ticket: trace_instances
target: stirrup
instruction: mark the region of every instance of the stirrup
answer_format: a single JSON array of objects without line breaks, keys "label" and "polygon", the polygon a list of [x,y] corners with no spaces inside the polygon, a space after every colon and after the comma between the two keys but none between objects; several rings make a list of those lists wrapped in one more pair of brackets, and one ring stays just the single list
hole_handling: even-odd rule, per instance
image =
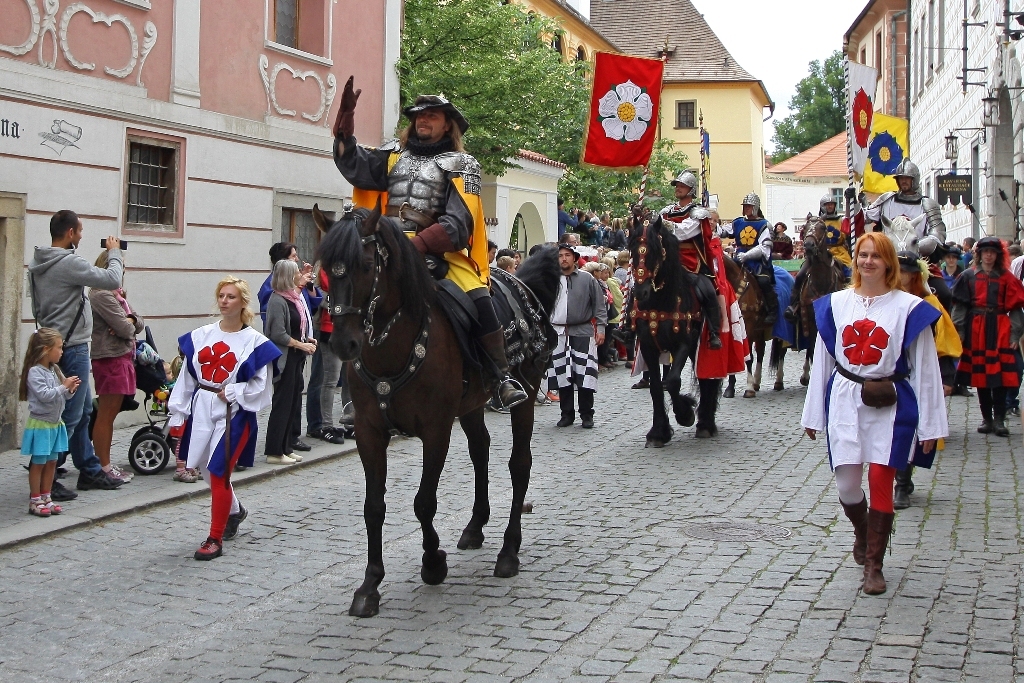
[{"label": "stirrup", "polygon": [[[528,395],[525,391],[520,382],[509,374],[500,380],[495,394],[499,404],[506,409],[513,407],[529,399]],[[501,387],[507,383],[511,384],[522,396],[506,405],[501,397]]]}]

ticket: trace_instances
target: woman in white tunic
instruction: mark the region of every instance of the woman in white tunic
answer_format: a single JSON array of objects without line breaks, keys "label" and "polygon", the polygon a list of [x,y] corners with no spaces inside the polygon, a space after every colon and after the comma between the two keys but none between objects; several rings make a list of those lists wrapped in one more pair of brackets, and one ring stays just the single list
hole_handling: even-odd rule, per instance
[{"label": "woman in white tunic", "polygon": [[[255,314],[249,309],[252,297],[247,282],[229,275],[218,283],[215,294],[222,319],[181,336],[178,341],[185,363],[169,399],[170,427],[184,427],[178,446],[178,457],[187,462],[187,467],[204,469],[211,489],[211,525],[209,537],[195,553],[195,560],[209,560],[222,555],[223,540],[234,536],[247,511],[237,500],[230,483],[230,475],[236,465],[253,466],[257,430],[256,413],[270,405],[272,397],[271,366],[280,353],[274,344],[250,326]],[[225,426],[229,421],[230,429],[225,435]]]},{"label": "woman in white tunic", "polygon": [[[900,290],[900,268],[892,242],[880,233],[867,233],[857,240],[854,252],[854,269],[851,288],[818,299],[814,304],[818,331],[812,372],[801,423],[811,440],[821,431],[826,433],[828,452],[843,509],[855,528],[853,553],[856,563],[864,565],[864,593],[881,594],[886,590],[881,564],[894,521],[893,497],[895,473],[912,463],[919,443],[921,453],[931,454],[937,439],[947,436],[948,430],[940,370],[931,325],[939,319],[939,311],[923,300]],[[870,510],[861,487],[865,463],[869,468]],[[885,380],[882,384],[865,385],[864,380]]]}]

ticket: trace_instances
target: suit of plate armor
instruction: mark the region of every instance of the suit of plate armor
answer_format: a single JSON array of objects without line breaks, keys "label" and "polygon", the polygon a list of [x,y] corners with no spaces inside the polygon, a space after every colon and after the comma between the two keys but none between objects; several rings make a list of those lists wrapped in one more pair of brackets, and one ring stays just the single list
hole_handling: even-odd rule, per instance
[{"label": "suit of plate armor", "polygon": [[[917,166],[908,158],[902,161],[893,175],[895,178],[908,177],[912,179],[912,187],[910,192],[887,192],[880,196],[877,200],[864,210],[866,220],[882,225],[885,233],[892,240],[897,251],[910,251],[926,257],[946,241],[946,227],[942,219],[941,210],[936,201],[929,197],[922,196],[920,190],[920,172]],[[898,216],[904,216],[910,220],[914,230],[896,234],[887,223]]]},{"label": "suit of plate armor", "polygon": [[[754,275],[762,291],[766,306],[765,323],[772,324],[777,320],[778,310],[778,299],[774,289],[775,279],[771,258],[773,244],[772,229],[765,218],[753,219],[743,217],[733,220],[730,228],[724,229],[724,234],[733,238],[735,245],[734,259]],[[742,201],[742,205],[755,207],[755,215],[760,215],[760,200],[757,194],[749,193]]]}]

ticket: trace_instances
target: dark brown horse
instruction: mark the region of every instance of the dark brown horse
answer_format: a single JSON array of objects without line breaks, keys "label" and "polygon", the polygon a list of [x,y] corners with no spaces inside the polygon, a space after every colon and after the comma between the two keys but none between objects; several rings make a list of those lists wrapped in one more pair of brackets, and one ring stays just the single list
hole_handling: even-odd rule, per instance
[{"label": "dark brown horse", "polygon": [[[752,351],[751,357],[747,362],[747,386],[743,394],[743,398],[754,398],[760,389],[766,346],[766,342],[773,339],[773,325],[766,322],[766,312],[764,295],[754,275],[746,268],[739,265],[731,258],[725,258],[726,276],[736,295]],[[734,394],[735,376],[731,374],[726,396],[731,398]]]},{"label": "dark brown horse", "polygon": [[799,307],[800,313],[797,323],[797,340],[805,339],[806,350],[804,366],[800,381],[803,386],[808,386],[809,376],[817,330],[813,306],[815,300],[830,293],[838,291],[846,286],[847,280],[842,264],[835,259],[825,242],[826,225],[821,219],[809,215],[801,231],[805,261],[808,267],[799,295]]},{"label": "dark brown horse", "polygon": [[[379,613],[379,586],[385,576],[382,549],[388,445],[393,434],[402,433],[420,438],[423,446],[423,470],[413,508],[423,531],[422,581],[433,586],[442,583],[447,575],[446,556],[432,522],[437,510],[437,489],[448,451],[454,420],[458,418],[465,433],[475,473],[475,499],[472,517],[459,540],[458,548],[481,548],[490,511],[487,493],[490,438],[484,422],[484,405],[491,396],[479,371],[467,369],[454,328],[439,306],[436,285],[419,253],[395,222],[381,215],[379,209],[372,212],[359,208],[330,227],[318,210],[314,215],[324,234],[317,254],[329,279],[329,311],[334,322],[331,347],[348,366],[348,378],[355,407],[356,441],[366,480],[364,512],[368,541],[368,562],[363,583],[356,592],[348,614],[364,618]],[[520,347],[510,351],[514,374],[532,399],[511,408],[513,444],[509,465],[513,491],[509,521],[493,574],[508,578],[518,574],[522,507],[528,487],[532,462],[531,443],[536,395],[549,358],[552,333],[547,316],[555,300],[560,273],[554,249],[547,249],[525,261],[518,272],[519,278],[504,280],[520,310],[511,325],[521,328]]]}]

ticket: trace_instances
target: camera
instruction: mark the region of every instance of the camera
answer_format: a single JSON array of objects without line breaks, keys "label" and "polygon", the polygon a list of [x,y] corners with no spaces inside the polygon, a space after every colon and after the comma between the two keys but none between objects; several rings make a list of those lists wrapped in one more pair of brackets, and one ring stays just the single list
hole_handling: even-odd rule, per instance
[{"label": "camera", "polygon": [[[120,250],[128,250],[128,242],[125,240],[120,240]],[[100,240],[101,248],[106,249],[107,247],[107,239],[105,238]]]}]

